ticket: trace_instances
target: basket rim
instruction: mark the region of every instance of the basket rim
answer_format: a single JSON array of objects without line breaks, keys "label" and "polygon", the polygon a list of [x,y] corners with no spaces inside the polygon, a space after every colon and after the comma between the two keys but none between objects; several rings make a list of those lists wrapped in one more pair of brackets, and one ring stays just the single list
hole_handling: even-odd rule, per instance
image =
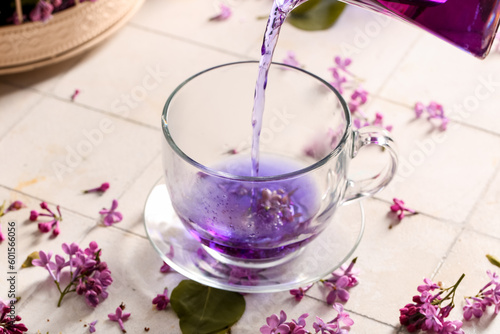
[{"label": "basket rim", "polygon": [[[78,55],[88,50],[97,45],[116,32],[125,24],[129,21],[132,16],[139,10],[145,0],[132,0],[133,4],[127,12],[113,24],[93,38],[75,46],[64,50],[55,55],[27,62],[21,62],[18,64],[4,66],[0,66],[0,75],[13,74],[32,70],[49,65],[58,63]],[[75,14],[76,11],[87,9],[84,7],[93,5],[93,2],[84,2],[60,12],[55,13],[53,18],[47,22],[28,22],[17,25],[0,26],[0,37],[10,34],[31,31],[34,29],[39,29],[48,24],[55,19],[59,21],[64,21],[69,17]],[[58,21],[54,21],[56,25]]]}]

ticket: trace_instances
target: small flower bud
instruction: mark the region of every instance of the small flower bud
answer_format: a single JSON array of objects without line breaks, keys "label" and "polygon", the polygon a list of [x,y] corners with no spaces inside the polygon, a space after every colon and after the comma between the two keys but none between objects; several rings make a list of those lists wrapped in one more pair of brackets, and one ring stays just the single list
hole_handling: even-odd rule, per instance
[{"label": "small flower bud", "polygon": [[51,228],[51,224],[49,223],[39,223],[38,226],[39,231],[43,233],[47,233],[49,232]]},{"label": "small flower bud", "polygon": [[38,217],[39,213],[37,211],[33,210],[30,213],[30,215],[29,220],[32,221],[36,221]]}]

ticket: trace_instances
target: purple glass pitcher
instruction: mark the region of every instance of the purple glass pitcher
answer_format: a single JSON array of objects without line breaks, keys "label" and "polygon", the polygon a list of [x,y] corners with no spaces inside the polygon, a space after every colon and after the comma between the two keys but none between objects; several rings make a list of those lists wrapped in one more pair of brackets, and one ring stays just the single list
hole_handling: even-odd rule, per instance
[{"label": "purple glass pitcher", "polygon": [[471,54],[479,58],[485,58],[489,52],[499,25],[500,15],[500,0],[341,0],[347,3],[366,8],[397,18],[421,28]]}]

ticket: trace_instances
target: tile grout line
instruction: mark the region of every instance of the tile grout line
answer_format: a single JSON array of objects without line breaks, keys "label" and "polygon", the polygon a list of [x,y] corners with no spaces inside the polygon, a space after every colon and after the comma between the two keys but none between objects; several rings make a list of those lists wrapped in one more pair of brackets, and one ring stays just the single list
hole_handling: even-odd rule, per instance
[{"label": "tile grout line", "polygon": [[[467,215],[464,220],[461,224],[461,228],[459,232],[456,236],[453,241],[448,248],[435,269],[431,275],[431,279],[435,279],[434,278],[440,270],[446,261],[452,250],[455,246],[462,235],[467,231],[471,231],[477,232],[472,229],[468,228],[470,219],[475,212],[478,204],[483,198],[486,194],[489,189],[493,179],[496,177],[500,170],[500,164],[492,174],[486,183],[476,201],[472,208]],[[490,235],[487,236],[497,239],[497,238]]]},{"label": "tile grout line", "polygon": [[[24,115],[21,117],[9,127],[11,128],[6,131],[1,137],[0,135],[0,142],[5,138],[6,138],[13,128],[14,128],[29,116],[33,111],[35,106],[39,104],[44,98],[44,97],[41,93],[39,97],[40,98],[37,98],[35,102],[25,109],[21,111]],[[8,84],[4,84],[12,87],[14,86],[12,86]],[[16,88],[18,88],[19,87],[14,87]]]},{"label": "tile grout line", "polygon": [[197,41],[175,35],[169,34],[160,30],[152,28],[147,27],[133,22],[129,22],[128,25],[129,27],[148,32],[153,33],[160,36],[167,37],[186,43],[207,49],[223,53],[224,54],[244,59],[250,59],[252,58],[245,55],[230,51],[220,48],[207,44],[202,43]]},{"label": "tile grout line", "polygon": [[[392,328],[396,330],[398,330],[398,327],[393,325],[391,325],[385,322],[372,317],[355,311],[346,307],[344,308],[350,312],[350,313],[355,314],[366,319],[385,325]],[[311,296],[307,294],[305,294],[305,297],[323,303],[321,304],[325,304],[325,301],[316,297]]]},{"label": "tile grout line", "polygon": [[401,56],[399,61],[398,63],[387,76],[384,80],[379,87],[379,89],[375,91],[375,96],[378,96],[379,94],[385,87],[391,79],[394,73],[398,70],[406,56],[410,54],[417,44],[417,43],[421,38],[422,40],[422,33],[420,33],[414,40],[412,44],[406,50]]},{"label": "tile grout line", "polygon": [[[26,87],[19,85],[11,83],[7,83],[6,85],[38,93],[44,98],[51,98],[67,104],[75,105],[82,108],[102,114],[108,116],[136,125],[158,131],[160,130],[158,126],[154,126],[121,116],[115,113],[110,112],[88,105],[78,102],[71,101],[51,93],[40,91],[35,88],[31,87]],[[30,112],[27,114],[31,114],[31,110]],[[39,102],[42,100],[40,98]],[[10,131],[6,132],[9,133]]]},{"label": "tile grout line", "polygon": [[[449,224],[460,225],[464,222],[460,222],[435,216],[431,214],[422,211],[418,211],[418,215],[427,217],[438,221],[444,223]],[[372,199],[385,203],[389,205],[392,205],[393,203],[389,201],[379,197],[373,195]],[[406,217],[411,217],[411,214]]]}]

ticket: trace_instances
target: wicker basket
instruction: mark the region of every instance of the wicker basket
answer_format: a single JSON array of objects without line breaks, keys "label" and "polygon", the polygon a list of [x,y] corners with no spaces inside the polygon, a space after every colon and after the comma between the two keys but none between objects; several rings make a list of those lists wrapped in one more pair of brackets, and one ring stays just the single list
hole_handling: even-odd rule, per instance
[{"label": "wicker basket", "polygon": [[129,20],[140,7],[144,0],[97,0],[99,1],[78,3],[75,6],[54,14],[52,18],[46,22],[30,22],[17,25],[0,27],[0,74],[5,74],[26,71],[56,63],[77,55],[94,46],[109,36]]}]

